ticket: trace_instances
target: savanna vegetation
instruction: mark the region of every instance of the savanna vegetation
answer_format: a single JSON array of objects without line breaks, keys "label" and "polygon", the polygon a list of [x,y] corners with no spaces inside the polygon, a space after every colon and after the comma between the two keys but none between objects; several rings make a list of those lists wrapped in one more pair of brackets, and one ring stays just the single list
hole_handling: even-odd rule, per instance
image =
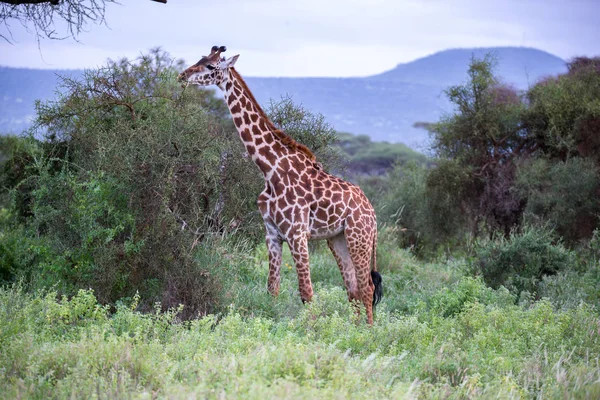
[{"label": "savanna vegetation", "polygon": [[408,164],[427,164],[428,160],[426,156],[413,150],[407,146],[401,143],[374,142],[366,135],[354,135],[347,133],[338,132],[333,147],[340,150],[345,160],[343,173],[352,179],[365,178],[371,177],[376,178],[385,175],[396,165],[403,167]]},{"label": "savanna vegetation", "polygon": [[522,94],[498,81],[493,72],[493,58],[472,61],[467,83],[446,90],[456,112],[427,127],[433,136],[431,157],[420,156],[400,146],[372,143],[367,138],[338,135],[322,118],[285,99],[271,104],[267,112],[279,127],[314,150],[325,169],[347,174],[362,185],[379,213],[378,269],[383,276],[385,293],[371,328],[358,318],[347,300],[338,268],[325,246],[312,246],[311,265],[316,298],[303,306],[297,292],[297,280],[289,252],[284,255],[280,296],[273,298],[266,292],[267,256],[255,200],[262,187],[262,178],[242,148],[224,103],[210,91],[176,85],[175,77],[181,66],[159,49],[138,59],[115,61],[76,80],[62,79],[58,101],[37,104],[36,127],[25,137],[0,136],[0,398],[462,398],[600,398],[600,157],[600,59],[575,59],[565,75],[545,79]]}]

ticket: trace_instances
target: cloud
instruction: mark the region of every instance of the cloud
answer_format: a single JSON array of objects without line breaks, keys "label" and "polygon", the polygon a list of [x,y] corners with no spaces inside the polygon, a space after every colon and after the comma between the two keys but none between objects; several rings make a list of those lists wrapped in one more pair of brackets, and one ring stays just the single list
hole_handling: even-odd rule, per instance
[{"label": "cloud", "polygon": [[46,68],[89,67],[103,63],[106,58],[134,57],[152,47],[161,46],[174,56],[194,62],[215,44],[228,46],[231,52],[242,53],[245,75],[278,76],[347,76],[372,74],[391,68],[395,65],[445,49],[457,47],[512,46],[536,47],[566,58],[582,54],[593,55],[599,53],[600,24],[596,24],[596,16],[600,14],[600,2],[583,0],[568,2],[553,0],[511,0],[499,1],[455,0],[451,2],[440,0],[313,0],[295,1],[273,0],[221,0],[217,2],[190,0],[173,1],[165,5],[145,0],[108,6],[106,18],[108,26],[90,26],[89,31],[80,37],[81,43],[70,41],[43,41],[41,57],[34,38],[21,30],[14,31],[20,42],[13,46],[0,42],[0,64]]}]

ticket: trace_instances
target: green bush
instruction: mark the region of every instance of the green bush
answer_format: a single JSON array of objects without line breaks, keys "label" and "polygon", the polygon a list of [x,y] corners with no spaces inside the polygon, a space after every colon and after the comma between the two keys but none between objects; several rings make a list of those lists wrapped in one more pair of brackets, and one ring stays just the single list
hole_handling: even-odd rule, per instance
[{"label": "green bush", "polygon": [[590,238],[594,229],[599,225],[600,201],[596,193],[600,187],[600,172],[593,160],[579,157],[574,157],[565,161],[552,162],[546,159],[542,158],[520,165],[517,174],[516,189],[527,202],[525,209],[525,222],[545,221],[550,224],[565,241],[573,244],[582,239]]},{"label": "green bush", "polygon": [[523,119],[530,136],[537,146],[547,157],[564,161],[573,156],[589,158],[595,161],[596,165],[600,165],[600,140],[597,133],[600,126],[600,106],[597,101],[600,96],[600,57],[593,58],[577,58],[568,64],[569,68],[568,73],[544,79],[532,87],[527,93],[530,105]]},{"label": "green bush", "polygon": [[544,277],[538,285],[538,294],[540,297],[547,298],[557,307],[563,309],[573,309],[578,307],[582,304],[588,304],[600,311],[600,264],[598,263],[584,272],[573,270],[562,271],[555,275]]},{"label": "green bush", "polygon": [[430,239],[429,212],[426,194],[426,182],[427,170],[423,167],[412,163],[405,167],[396,166],[390,173],[387,179],[388,186],[385,194],[376,203],[378,214],[378,221],[381,225],[385,224],[399,227],[395,231],[399,236],[402,246],[413,247],[421,246]]},{"label": "green bush", "polygon": [[385,179],[385,188],[384,193],[376,197],[375,205],[378,215],[378,220],[381,225],[396,226],[398,237],[402,246],[412,248],[420,255],[437,254],[438,250],[458,244],[467,233],[465,211],[466,207],[461,200],[461,194],[467,185],[468,174],[452,161],[439,161],[437,168],[429,169],[423,165],[411,163],[405,166],[397,165]]},{"label": "green bush", "polygon": [[596,229],[593,234],[591,239],[578,249],[575,254],[577,259],[575,264],[572,268],[564,270],[555,275],[544,277],[539,286],[538,296],[547,298],[557,307],[563,309],[573,309],[578,307],[582,304],[588,304],[600,311],[600,230]]},{"label": "green bush", "polygon": [[476,272],[481,274],[486,283],[494,288],[504,286],[517,296],[523,291],[527,291],[533,294],[537,293],[540,282],[544,276],[553,275],[561,271],[573,268],[575,260],[573,252],[565,248],[563,244],[555,238],[554,232],[546,227],[525,227],[522,232],[513,231],[508,239],[498,235],[492,240],[481,242],[474,249],[475,254],[472,262]]},{"label": "green bush", "polygon": [[492,306],[501,307],[514,304],[515,300],[515,296],[510,294],[505,288],[501,287],[496,291],[486,286],[483,281],[477,278],[465,277],[450,287],[444,288],[427,299],[428,305],[428,309],[435,314],[445,317],[453,316],[461,313],[471,306],[472,304],[477,303],[487,306]]},{"label": "green bush", "polygon": [[[143,308],[150,311],[154,302],[160,301],[166,309],[187,303],[186,317],[205,312],[213,305],[213,293],[219,289],[212,276],[194,261],[195,246],[208,236],[228,230],[230,222],[259,220],[248,212],[247,192],[258,191],[260,186],[245,178],[249,161],[243,159],[238,137],[234,135],[226,106],[209,92],[194,90],[181,91],[175,80],[177,72],[167,54],[156,49],[135,60],[109,61],[106,67],[86,72],[80,80],[63,79],[60,88],[62,94],[57,101],[37,104],[37,137],[45,134],[45,141],[30,139],[3,164],[2,181],[13,199],[8,209],[7,232],[0,239],[0,256],[11,263],[3,272],[4,280],[24,279],[30,288],[53,287],[62,294],[73,296],[81,288],[93,288],[101,302],[115,303],[120,298],[133,296],[138,289],[145,294]],[[234,179],[225,179],[230,172]]]}]

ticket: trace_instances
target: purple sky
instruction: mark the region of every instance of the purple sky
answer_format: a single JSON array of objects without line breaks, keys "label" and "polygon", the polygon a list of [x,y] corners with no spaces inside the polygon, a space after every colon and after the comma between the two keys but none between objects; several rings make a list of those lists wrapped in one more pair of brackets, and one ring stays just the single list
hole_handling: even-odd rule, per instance
[{"label": "purple sky", "polygon": [[108,58],[134,57],[152,47],[161,46],[174,57],[184,59],[189,63],[195,62],[215,44],[228,46],[228,55],[241,54],[237,66],[242,73],[249,76],[363,76],[382,72],[402,63],[445,49],[460,47],[522,46],[538,48],[567,59],[580,55],[600,55],[600,0],[300,0],[217,0],[169,0],[167,5],[145,0],[137,0],[109,6],[106,13],[107,26],[90,25],[78,40],[42,41],[40,51],[34,36],[13,23],[14,44],[0,42],[0,65],[37,68],[79,68],[100,66]]}]

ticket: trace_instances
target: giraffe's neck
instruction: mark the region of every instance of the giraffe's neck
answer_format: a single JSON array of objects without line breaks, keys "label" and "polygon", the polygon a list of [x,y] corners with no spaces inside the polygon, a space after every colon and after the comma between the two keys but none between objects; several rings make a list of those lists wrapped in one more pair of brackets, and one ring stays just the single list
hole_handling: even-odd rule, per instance
[{"label": "giraffe's neck", "polygon": [[276,167],[279,159],[290,151],[276,135],[276,128],[266,115],[237,71],[233,68],[229,68],[229,74],[224,86],[225,98],[235,125],[246,150],[267,179]]}]

